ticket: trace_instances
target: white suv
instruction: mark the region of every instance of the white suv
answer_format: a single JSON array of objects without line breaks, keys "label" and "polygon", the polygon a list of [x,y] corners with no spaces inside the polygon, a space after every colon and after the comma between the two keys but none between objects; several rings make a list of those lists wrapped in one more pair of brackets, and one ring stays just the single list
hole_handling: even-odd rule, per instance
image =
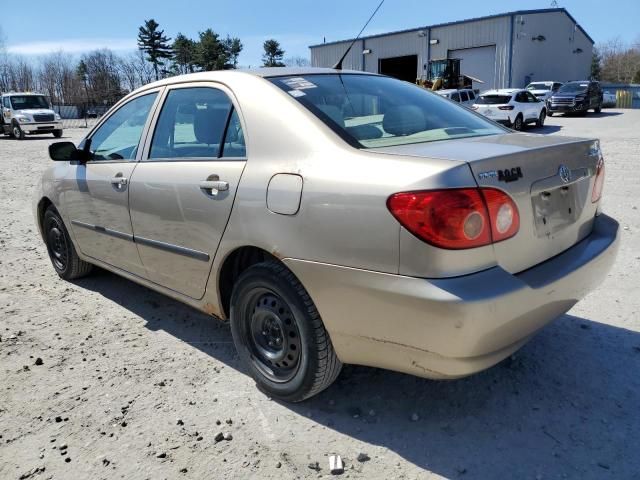
[{"label": "white suv", "polygon": [[57,138],[62,137],[63,131],[63,127],[61,117],[51,109],[49,104],[45,96],[41,94],[12,92],[4,94],[0,97],[1,101],[1,121],[2,133],[18,139],[24,139],[26,135],[51,133]]},{"label": "white suv", "polygon": [[469,108],[474,104],[476,100],[476,96],[475,92],[471,89],[446,89],[434,92],[439,95],[461,104]]},{"label": "white suv", "polygon": [[515,130],[522,130],[525,124],[534,123],[539,127],[543,127],[546,117],[546,111],[545,102],[538,99],[528,91],[523,89],[502,89],[487,91],[483,93],[476,99],[476,103],[471,108],[481,114],[492,120],[506,125]]},{"label": "white suv", "polygon": [[555,81],[537,81],[528,84],[525,88],[533,94],[534,96],[543,101],[545,101],[551,97],[555,93],[556,93],[563,84],[563,83]]}]

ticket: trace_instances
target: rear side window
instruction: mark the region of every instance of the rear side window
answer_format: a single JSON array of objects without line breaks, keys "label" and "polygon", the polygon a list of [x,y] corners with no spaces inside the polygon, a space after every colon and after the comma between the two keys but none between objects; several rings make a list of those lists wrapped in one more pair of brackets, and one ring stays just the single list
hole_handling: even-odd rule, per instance
[{"label": "rear side window", "polygon": [[460,97],[462,102],[466,102],[468,101],[468,97],[466,92],[460,92]]},{"label": "rear side window", "polygon": [[469,100],[475,100],[475,93],[471,91],[468,92]]},{"label": "rear side window", "polygon": [[236,110],[234,109],[231,115],[226,131],[224,144],[222,153],[222,157],[246,157],[246,150],[243,130]]},{"label": "rear side window", "polygon": [[454,101],[459,102],[460,102],[460,94],[457,92],[453,92],[455,93],[452,93],[450,98]]},{"label": "rear side window", "polygon": [[479,104],[505,104],[509,103],[511,99],[511,95],[482,95],[477,98],[476,103]]},{"label": "rear side window", "polygon": [[225,131],[232,109],[232,103],[226,94],[220,90],[209,87],[194,87],[170,90],[164,103],[154,131],[149,157],[150,160],[198,158],[208,159],[217,158],[221,155]]}]

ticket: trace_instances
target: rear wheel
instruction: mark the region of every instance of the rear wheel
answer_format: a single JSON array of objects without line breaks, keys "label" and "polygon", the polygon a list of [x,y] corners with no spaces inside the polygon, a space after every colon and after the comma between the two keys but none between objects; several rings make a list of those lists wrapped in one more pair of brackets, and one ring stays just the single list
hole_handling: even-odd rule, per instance
[{"label": "rear wheel", "polygon": [[63,134],[63,130],[61,129],[57,130],[54,130],[53,132],[53,136],[56,138],[61,138]]},{"label": "rear wheel", "polygon": [[518,115],[513,123],[512,128],[517,131],[522,131],[523,127],[523,119],[521,114],[518,114]]},{"label": "rear wheel", "polygon": [[539,127],[543,127],[545,122],[546,116],[546,110],[543,109],[540,114],[538,119],[536,122],[536,126]]},{"label": "rear wheel", "polygon": [[550,117],[554,116],[553,115],[553,112],[550,111],[546,114]]},{"label": "rear wheel", "polygon": [[594,112],[598,114],[599,113],[601,113],[601,109],[602,107],[603,106],[599,105],[594,109]]},{"label": "rear wheel", "polygon": [[233,289],[230,313],[233,339],[239,355],[248,367],[251,375],[259,388],[272,397],[293,402],[301,401],[314,395],[325,389],[337,378],[342,366],[333,349],[332,343],[315,306],[303,286],[289,270],[277,262],[269,261],[252,266],[240,276]]},{"label": "rear wheel", "polygon": [[66,280],[70,280],[82,277],[88,275],[93,268],[93,265],[84,261],[79,258],[71,240],[68,232],[59,214],[51,205],[45,212],[43,222],[43,232],[49,256],[56,273],[62,278]]}]

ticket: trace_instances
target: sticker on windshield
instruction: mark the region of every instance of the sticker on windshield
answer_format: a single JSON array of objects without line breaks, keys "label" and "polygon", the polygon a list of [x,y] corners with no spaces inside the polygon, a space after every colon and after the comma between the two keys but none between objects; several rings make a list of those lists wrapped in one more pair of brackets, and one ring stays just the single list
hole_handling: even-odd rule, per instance
[{"label": "sticker on windshield", "polygon": [[304,78],[300,77],[295,77],[293,78],[287,78],[282,80],[283,83],[292,89],[297,90],[301,90],[313,88],[317,88],[317,86],[311,82]]},{"label": "sticker on windshield", "polygon": [[288,91],[288,93],[295,98],[301,97],[307,95],[303,92],[298,90],[292,90]]}]

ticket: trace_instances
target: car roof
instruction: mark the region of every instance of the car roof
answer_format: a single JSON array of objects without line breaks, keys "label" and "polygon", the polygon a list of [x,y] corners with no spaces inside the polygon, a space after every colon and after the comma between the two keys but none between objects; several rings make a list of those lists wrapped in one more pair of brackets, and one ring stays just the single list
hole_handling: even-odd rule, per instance
[{"label": "car roof", "polygon": [[532,81],[528,83],[531,84],[537,84],[535,83],[546,84],[561,83],[563,82],[555,81],[549,81],[535,80],[537,81]]}]

